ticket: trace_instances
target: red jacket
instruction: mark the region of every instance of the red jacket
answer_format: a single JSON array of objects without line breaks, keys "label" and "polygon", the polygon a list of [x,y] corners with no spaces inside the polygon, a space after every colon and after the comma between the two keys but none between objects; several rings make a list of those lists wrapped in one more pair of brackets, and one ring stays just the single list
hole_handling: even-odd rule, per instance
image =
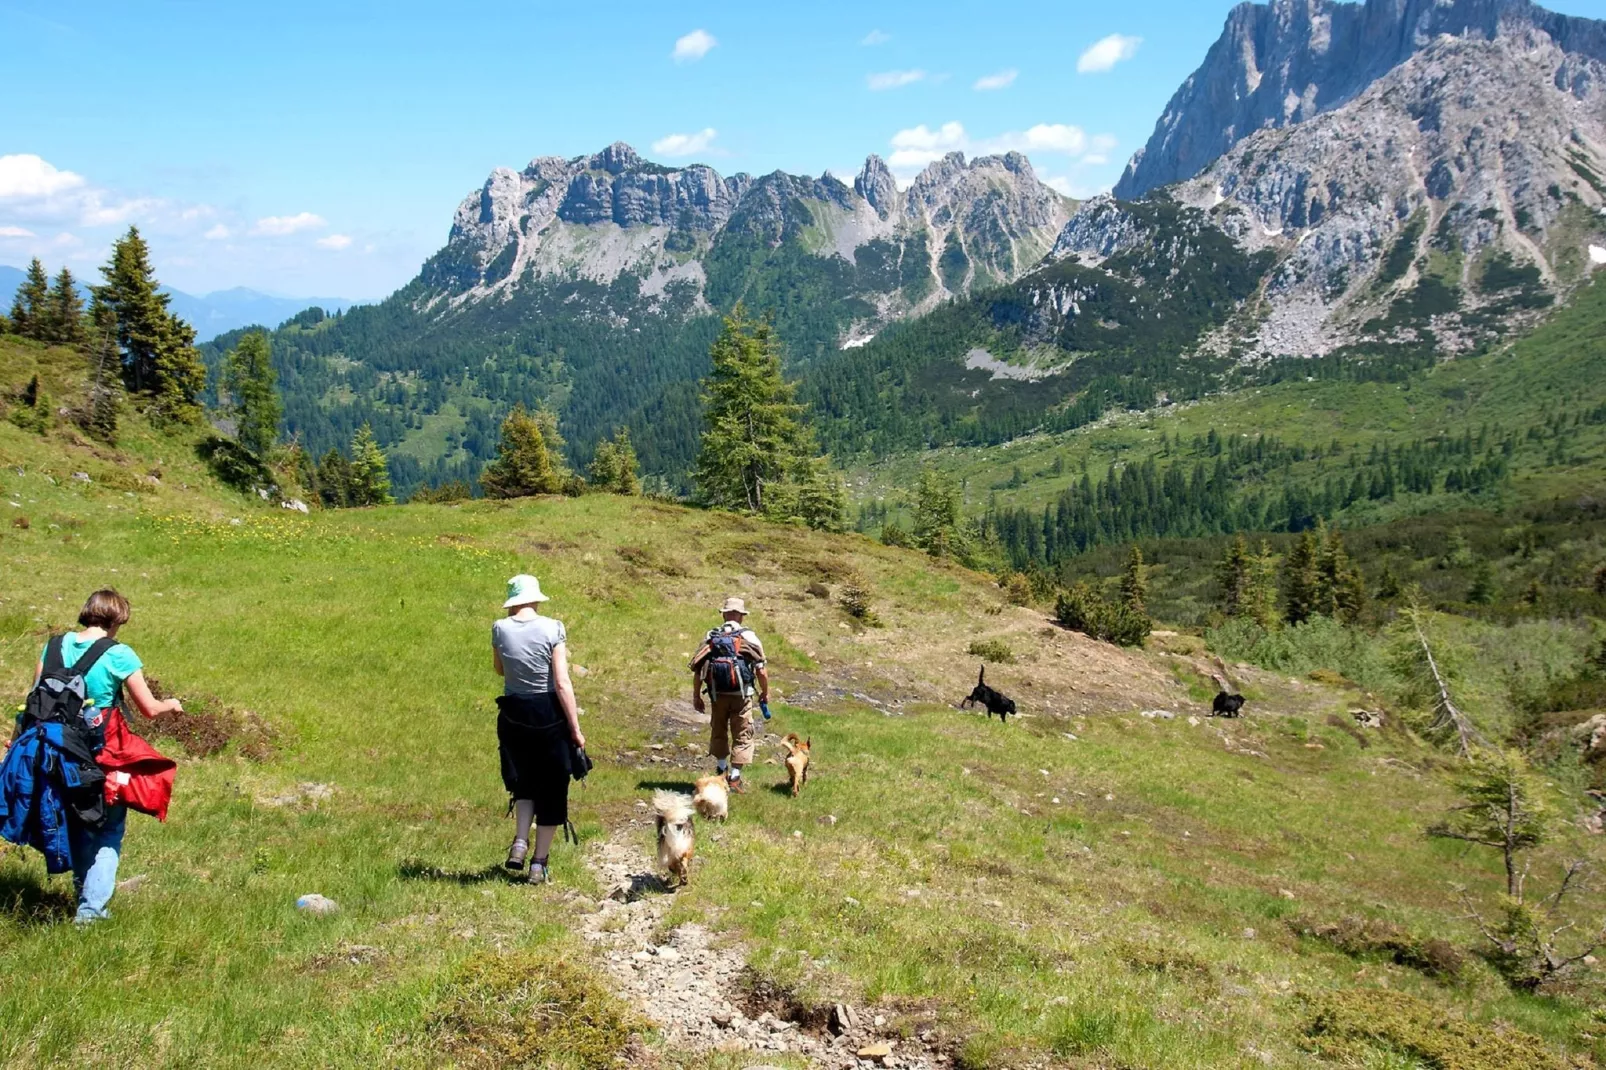
[{"label": "red jacket", "polygon": [[106,774],[105,793],[107,804],[121,803],[164,821],[171,800],[176,772],[176,762],[160,754],[143,739],[131,731],[121,710],[114,707],[108,713],[105,723],[105,745],[96,761]]}]

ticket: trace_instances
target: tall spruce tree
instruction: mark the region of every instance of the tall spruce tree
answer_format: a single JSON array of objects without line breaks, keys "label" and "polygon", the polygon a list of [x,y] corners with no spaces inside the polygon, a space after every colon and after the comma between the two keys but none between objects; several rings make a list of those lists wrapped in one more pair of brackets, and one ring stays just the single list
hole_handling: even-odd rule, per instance
[{"label": "tall spruce tree", "polygon": [[1358,619],[1364,607],[1366,596],[1364,580],[1359,571],[1351,562],[1343,543],[1342,534],[1337,527],[1328,528],[1319,523],[1317,535],[1319,546],[1316,562],[1317,582],[1315,605],[1316,611],[1335,619],[1351,624]]},{"label": "tall spruce tree", "polygon": [[589,473],[591,485],[596,489],[624,495],[635,495],[640,493],[640,482],[638,472],[638,460],[627,429],[622,427],[617,429],[613,439],[598,444]]},{"label": "tall spruce tree", "polygon": [[99,306],[88,333],[91,364],[91,380],[83,422],[86,431],[98,439],[112,445],[116,444],[122,396],[119,353],[117,344],[115,317],[109,308]]},{"label": "tall spruce tree", "polygon": [[562,489],[562,482],[552,463],[538,415],[531,415],[521,404],[514,407],[502,423],[497,459],[483,469],[480,478],[481,487],[487,497],[500,499],[559,493]]},{"label": "tall spruce tree", "polygon": [[15,293],[10,314],[13,331],[24,337],[45,341],[48,328],[49,287],[48,278],[39,259],[33,257],[26,272],[24,280]]},{"label": "tall spruce tree", "polygon": [[1243,614],[1254,620],[1261,628],[1270,631],[1280,623],[1278,606],[1277,559],[1268,541],[1263,539],[1258,552],[1249,556],[1247,583],[1242,597]]},{"label": "tall spruce tree", "polygon": [[264,459],[277,441],[282,407],[278,396],[269,340],[263,331],[253,331],[241,337],[236,347],[225,355],[223,375],[229,408],[236,422],[236,438],[244,448],[260,459]]},{"label": "tall spruce tree", "polygon": [[1283,590],[1286,620],[1292,625],[1307,621],[1318,612],[1319,580],[1317,569],[1318,546],[1314,534],[1306,529],[1295,543],[1284,564]]},{"label": "tall spruce tree", "polygon": [[1137,614],[1146,614],[1146,599],[1148,591],[1147,569],[1139,546],[1135,542],[1131,547],[1120,581],[1121,604],[1127,609]]},{"label": "tall spruce tree", "polygon": [[65,265],[57,275],[46,299],[42,340],[57,344],[81,347],[86,344],[88,332],[86,328],[84,304],[78,292],[76,281]]},{"label": "tall spruce tree", "polygon": [[155,415],[185,421],[199,417],[198,397],[205,386],[205,366],[194,346],[195,330],[168,310],[169,296],[159,292],[150,259],[149,249],[135,226],[126,235],[115,243],[110,260],[101,268],[105,283],[93,289],[95,301],[110,308],[116,316],[118,340],[123,352],[125,380],[130,389],[148,398]]},{"label": "tall spruce tree", "polygon": [[764,510],[767,487],[786,478],[811,451],[810,435],[803,423],[803,408],[794,401],[794,388],[782,377],[779,344],[769,322],[749,320],[740,302],[725,320],[723,330],[710,351],[714,370],[702,383],[705,427],[693,476],[700,498],[708,504],[757,513]]},{"label": "tall spruce tree", "polygon": [[1219,606],[1224,616],[1235,617],[1245,613],[1246,594],[1250,583],[1250,570],[1251,556],[1247,542],[1241,533],[1234,537],[1217,568],[1217,576],[1221,591]]},{"label": "tall spruce tree", "polygon": [[347,494],[350,506],[363,506],[389,504],[393,501],[390,491],[391,486],[387,460],[369,425],[365,422],[355,434],[351,446]]}]

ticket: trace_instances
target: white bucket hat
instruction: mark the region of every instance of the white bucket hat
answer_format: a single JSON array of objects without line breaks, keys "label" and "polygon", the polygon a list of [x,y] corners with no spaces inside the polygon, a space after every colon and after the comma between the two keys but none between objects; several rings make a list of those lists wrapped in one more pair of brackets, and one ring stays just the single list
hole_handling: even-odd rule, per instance
[{"label": "white bucket hat", "polygon": [[747,613],[745,602],[740,597],[732,596],[726,599],[722,605],[721,610],[722,613],[737,613],[745,616]]},{"label": "white bucket hat", "polygon": [[542,593],[538,579],[534,576],[520,573],[509,580],[507,586],[508,596],[502,607],[506,608],[547,602],[550,598]]}]

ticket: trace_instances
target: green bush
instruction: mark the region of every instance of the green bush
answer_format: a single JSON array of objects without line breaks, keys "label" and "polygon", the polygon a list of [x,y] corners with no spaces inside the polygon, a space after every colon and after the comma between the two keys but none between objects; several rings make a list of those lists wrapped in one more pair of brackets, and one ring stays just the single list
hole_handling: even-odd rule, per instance
[{"label": "green bush", "polygon": [[969,645],[968,653],[973,656],[980,657],[983,661],[1004,664],[1013,663],[1015,659],[1011,647],[1004,641],[997,639],[975,640]]},{"label": "green bush", "polygon": [[871,603],[869,591],[857,584],[849,584],[842,588],[838,596],[839,605],[849,616],[867,626],[879,627],[881,622]]},{"label": "green bush", "polygon": [[1348,626],[1321,615],[1296,625],[1268,630],[1246,618],[1232,618],[1205,633],[1211,649],[1229,661],[1243,661],[1284,674],[1308,676],[1319,671],[1334,673],[1370,691],[1390,690],[1396,681],[1387,664],[1383,643],[1364,629]]},{"label": "green bush", "polygon": [[1331,994],[1318,1002],[1304,1029],[1308,1048],[1325,1058],[1346,1066],[1373,1066],[1381,1056],[1404,1056],[1416,1061],[1410,1064],[1444,1070],[1560,1070],[1565,1064],[1537,1037],[1512,1029],[1499,1030],[1449,1015],[1440,1007],[1404,993],[1372,988]]},{"label": "green bush", "polygon": [[1454,980],[1465,965],[1465,956],[1447,941],[1435,938],[1420,938],[1398,926],[1381,920],[1349,916],[1334,922],[1320,922],[1305,918],[1290,919],[1288,925],[1296,934],[1319,940],[1352,957],[1366,959],[1380,959],[1416,970],[1428,976],[1443,980]]},{"label": "green bush", "polygon": [[248,493],[260,488],[274,487],[275,481],[273,475],[261,460],[234,440],[213,433],[197,445],[197,453],[219,480],[234,489]]},{"label": "green bush", "polygon": [[1093,638],[1123,646],[1140,646],[1151,630],[1152,624],[1147,616],[1124,604],[1107,599],[1085,583],[1078,583],[1061,592],[1056,602],[1056,617],[1064,627],[1086,634]]}]

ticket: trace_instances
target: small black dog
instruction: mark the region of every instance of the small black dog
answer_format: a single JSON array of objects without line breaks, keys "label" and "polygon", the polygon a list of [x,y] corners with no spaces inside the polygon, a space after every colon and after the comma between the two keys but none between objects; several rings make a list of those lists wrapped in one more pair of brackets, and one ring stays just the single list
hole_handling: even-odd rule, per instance
[{"label": "small black dog", "polygon": [[1223,690],[1215,696],[1212,706],[1212,716],[1235,718],[1239,716],[1245,700],[1241,694],[1230,694]]},{"label": "small black dog", "polygon": [[1006,719],[1008,715],[1016,713],[1016,702],[995,689],[985,684],[985,664],[982,664],[977,684],[970,694],[960,704],[960,708],[965,708],[970,704],[979,703],[985,706],[989,717],[996,714],[1002,723],[1007,723]]}]

